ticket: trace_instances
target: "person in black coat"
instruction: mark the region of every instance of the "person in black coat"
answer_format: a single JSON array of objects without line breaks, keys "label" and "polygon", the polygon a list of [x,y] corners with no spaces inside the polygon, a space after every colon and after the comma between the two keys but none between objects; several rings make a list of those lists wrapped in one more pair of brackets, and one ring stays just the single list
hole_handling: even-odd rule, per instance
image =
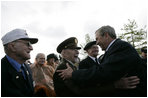
[{"label": "person in black coat", "polygon": [[132,76],[134,75],[139,77],[140,79],[140,85],[139,83],[135,89],[126,90],[128,89],[122,90],[118,90],[115,94],[114,96],[130,96],[135,97],[133,96],[146,97],[147,95],[147,76],[145,67],[143,66],[144,64],[141,59],[137,52],[130,44],[126,42],[116,38],[115,29],[110,26],[103,26],[97,30],[95,34],[96,34],[96,39],[97,43],[105,52],[105,53],[100,63],[101,68],[95,66],[89,69],[83,70],[85,69],[81,70],[72,71],[69,67],[65,70],[60,70],[56,72],[61,72],[59,75],[64,79],[70,78],[77,83],[81,84],[85,84],[98,83],[104,84],[109,82],[113,82],[119,79],[124,76]]},{"label": "person in black coat", "polygon": [[34,50],[33,49],[31,45],[32,44],[37,43],[38,39],[36,38],[29,38],[25,30],[21,29],[16,29],[9,32],[2,37],[2,40],[4,48],[6,55],[5,57],[1,59],[1,96],[4,97],[24,97],[33,96],[34,90],[32,77],[30,68],[29,67],[25,62],[26,60],[30,59],[30,51]]},{"label": "person in black coat", "polygon": [[87,52],[88,56],[84,59],[81,61],[80,61],[79,65],[79,69],[86,69],[90,68],[94,65],[99,66],[99,62],[97,57],[98,55],[99,49],[97,45],[96,46],[96,41],[92,41],[88,43],[87,43],[85,47],[84,48],[85,51]]}]

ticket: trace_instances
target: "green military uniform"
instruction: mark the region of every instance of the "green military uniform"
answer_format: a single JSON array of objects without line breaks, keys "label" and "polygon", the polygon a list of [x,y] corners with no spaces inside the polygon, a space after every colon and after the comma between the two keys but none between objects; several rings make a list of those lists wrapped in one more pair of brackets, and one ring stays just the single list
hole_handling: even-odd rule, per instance
[{"label": "green military uniform", "polygon": [[[79,95],[75,93],[79,93],[77,91],[77,89],[75,85],[72,84],[74,84],[72,80],[68,79],[69,80],[64,80],[61,78],[60,77],[58,74],[60,73],[56,72],[55,73],[53,76],[54,86],[55,91],[57,96],[64,96],[62,97],[70,96],[68,97],[72,96],[76,96]],[[72,63],[65,59],[64,60],[63,58],[61,63],[57,68],[57,70],[66,69],[67,67],[66,68],[66,63],[68,63],[73,70],[76,70],[76,68]]]},{"label": "green military uniform", "polygon": [[[77,93],[76,86],[72,85],[75,83],[71,82],[73,81],[69,79],[67,80],[63,80],[58,74],[60,73],[55,72],[53,76],[54,88],[57,96],[75,96],[79,95],[75,93]],[[82,49],[79,47],[77,47],[78,40],[74,37],[70,37],[72,38],[69,38],[65,40],[61,43],[59,45],[57,48],[57,52],[60,53],[61,53],[63,49]],[[66,68],[66,63],[68,63],[73,70],[76,70],[76,66],[74,66],[74,64],[72,62],[67,60],[63,58],[61,62],[58,66],[56,70],[66,69],[67,67]]]}]

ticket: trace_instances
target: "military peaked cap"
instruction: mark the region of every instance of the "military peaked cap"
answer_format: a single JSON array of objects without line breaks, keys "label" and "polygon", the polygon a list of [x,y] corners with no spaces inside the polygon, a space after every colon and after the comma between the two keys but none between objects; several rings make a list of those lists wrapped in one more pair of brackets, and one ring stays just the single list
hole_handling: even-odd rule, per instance
[{"label": "military peaked cap", "polygon": [[58,53],[61,53],[63,49],[80,49],[82,48],[77,46],[78,42],[77,38],[73,37],[71,37],[65,40],[61,43],[58,45],[57,50]]},{"label": "military peaked cap", "polygon": [[87,43],[85,47],[84,46],[84,50],[86,50],[90,48],[92,47],[90,46],[96,45],[96,41],[92,41],[88,43]]}]

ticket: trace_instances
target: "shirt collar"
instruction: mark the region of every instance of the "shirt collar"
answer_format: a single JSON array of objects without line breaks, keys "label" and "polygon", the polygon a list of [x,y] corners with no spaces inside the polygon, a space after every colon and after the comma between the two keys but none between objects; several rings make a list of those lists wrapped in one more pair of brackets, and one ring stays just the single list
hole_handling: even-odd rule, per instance
[{"label": "shirt collar", "polygon": [[21,64],[16,61],[7,55],[6,56],[7,58],[10,63],[17,71],[18,72],[22,71],[21,70]]},{"label": "shirt collar", "polygon": [[74,62],[73,64],[70,60],[65,59],[66,61],[70,63],[70,64],[74,66]]},{"label": "shirt collar", "polygon": [[96,58],[89,55],[88,56],[93,60],[94,60],[95,63],[97,61],[95,60]]},{"label": "shirt collar", "polygon": [[105,51],[109,51],[108,50],[113,43],[114,43],[116,39],[114,39],[108,46]]}]

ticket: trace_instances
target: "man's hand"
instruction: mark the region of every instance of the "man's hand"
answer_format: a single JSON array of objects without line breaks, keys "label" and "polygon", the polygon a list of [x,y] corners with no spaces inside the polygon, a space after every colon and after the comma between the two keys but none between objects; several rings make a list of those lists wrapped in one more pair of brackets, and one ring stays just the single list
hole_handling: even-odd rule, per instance
[{"label": "man's hand", "polygon": [[130,77],[124,77],[114,83],[115,87],[115,88],[120,89],[133,89],[137,87],[137,84],[141,83],[139,81],[141,80],[136,76],[132,76]]},{"label": "man's hand", "polygon": [[73,77],[72,76],[73,69],[68,65],[70,64],[66,63],[67,69],[62,70],[58,70],[55,72],[61,72],[59,74],[62,79],[63,77],[63,80]]}]

